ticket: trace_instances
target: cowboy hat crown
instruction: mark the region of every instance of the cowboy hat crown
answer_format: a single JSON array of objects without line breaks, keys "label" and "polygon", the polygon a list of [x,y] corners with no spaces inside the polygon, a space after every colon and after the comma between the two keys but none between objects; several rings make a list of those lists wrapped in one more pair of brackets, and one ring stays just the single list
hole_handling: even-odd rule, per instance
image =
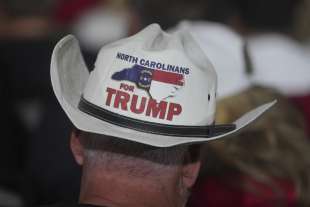
[{"label": "cowboy hat crown", "polygon": [[183,30],[170,34],[163,32],[158,24],[152,24],[134,36],[104,46],[99,52],[94,70],[89,73],[81,54],[77,40],[71,35],[64,38],[55,47],[52,58],[51,69],[51,76],[53,88],[57,98],[65,112],[76,127],[82,130],[129,140],[159,147],[167,147],[185,143],[202,142],[223,137],[240,129],[255,119],[275,103],[270,103],[262,106],[250,112],[232,124],[217,125],[213,122],[216,108],[216,100],[217,80],[216,73],[211,63],[199,46],[187,31]]}]

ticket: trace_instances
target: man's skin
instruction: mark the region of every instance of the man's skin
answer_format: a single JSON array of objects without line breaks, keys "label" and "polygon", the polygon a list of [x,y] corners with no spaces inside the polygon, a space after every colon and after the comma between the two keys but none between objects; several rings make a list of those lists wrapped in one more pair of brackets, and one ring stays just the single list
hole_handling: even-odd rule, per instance
[{"label": "man's skin", "polygon": [[[71,149],[77,163],[83,167],[81,187],[79,203],[84,204],[91,204],[100,206],[113,207],[174,207],[185,206],[188,196],[188,190],[192,187],[196,180],[200,167],[200,162],[193,163],[182,166],[171,166],[171,173],[159,174],[150,178],[147,175],[143,177],[139,176],[133,176],[125,170],[117,169],[117,166],[112,166],[104,167],[92,164],[84,156],[84,149],[79,139],[75,133],[72,133],[71,138]],[[151,161],[141,160],[141,163]]]}]

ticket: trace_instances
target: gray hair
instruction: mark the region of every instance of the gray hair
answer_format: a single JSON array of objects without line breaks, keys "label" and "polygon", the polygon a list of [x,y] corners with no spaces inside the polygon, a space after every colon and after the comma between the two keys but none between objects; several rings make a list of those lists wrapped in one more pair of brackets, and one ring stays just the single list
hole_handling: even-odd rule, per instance
[{"label": "gray hair", "polygon": [[159,173],[166,168],[166,170],[171,169],[176,166],[181,166],[188,163],[197,161],[199,159],[200,151],[200,145],[183,145],[166,148],[160,148],[142,144],[113,137],[97,134],[85,132],[80,132],[79,137],[82,144],[86,150],[86,158],[88,161],[89,165],[98,164],[106,169],[112,168],[116,165],[118,169],[126,170],[130,174],[136,176],[146,176],[150,174]]}]

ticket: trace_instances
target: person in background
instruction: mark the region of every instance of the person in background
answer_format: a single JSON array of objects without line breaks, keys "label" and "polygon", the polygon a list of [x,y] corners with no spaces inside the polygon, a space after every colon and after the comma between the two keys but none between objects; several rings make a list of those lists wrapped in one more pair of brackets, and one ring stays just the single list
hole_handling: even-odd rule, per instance
[{"label": "person in background", "polygon": [[[236,142],[232,142],[230,147],[230,141],[221,143],[213,142],[205,149],[207,160],[202,166],[209,169],[202,172],[195,188],[192,195],[190,206],[274,206],[275,202],[281,206],[290,206],[301,205],[306,206],[310,203],[307,198],[309,182],[308,170],[309,164],[308,155],[309,145],[307,141],[303,125],[303,114],[297,111],[283,95],[271,89],[251,88],[254,83],[261,84],[250,77],[255,73],[256,63],[251,52],[250,39],[253,35],[246,36],[240,29],[241,24],[238,18],[238,7],[235,1],[209,1],[199,8],[204,8],[205,14],[195,19],[177,24],[180,19],[175,21],[173,10],[167,17],[160,20],[174,20],[170,25],[177,25],[177,29],[187,29],[199,43],[204,53],[208,55],[215,66],[219,79],[219,89],[218,94],[220,98],[232,96],[233,98],[227,98],[226,109],[222,106],[223,112],[220,116],[225,120],[236,111],[247,109],[239,107],[244,105],[259,104],[257,98],[253,100],[252,96],[257,96],[268,99],[276,98],[280,99],[281,111],[275,110],[271,117],[267,117],[254,133],[248,131],[250,136],[242,132],[242,138],[237,138]],[[299,87],[299,92],[307,92],[307,74],[292,74],[290,88],[294,84]],[[296,72],[307,72],[306,61],[298,43],[292,40],[296,46],[296,55],[300,54],[300,64],[306,64],[301,68]],[[218,146],[222,144],[237,153],[243,153],[244,157],[236,157]],[[277,82],[281,77],[282,72],[278,71],[273,79]],[[260,141],[255,140],[251,146],[251,137],[261,137]],[[286,134],[286,125],[293,133]],[[264,5],[273,5],[276,3],[268,1]],[[281,9],[285,13],[286,2]],[[296,5],[287,9],[290,11],[295,9]],[[181,13],[185,14],[189,10],[184,9]],[[276,129],[272,131],[270,127],[275,125]],[[164,6],[159,1],[157,7]],[[286,21],[279,17],[276,21]],[[277,12],[268,12],[277,16]],[[274,46],[273,42],[269,44],[270,48]],[[278,88],[268,85],[277,91]],[[151,18],[145,13],[146,19]],[[251,157],[252,150],[256,153]],[[273,165],[277,160],[282,161]],[[289,14],[286,18],[293,18]],[[276,120],[283,120],[277,124]],[[256,15],[253,11],[250,15]],[[264,11],[258,14],[264,15]],[[276,24],[274,21],[268,24]],[[300,83],[297,79],[303,79]],[[282,157],[288,157],[287,161]],[[289,56],[285,59],[290,61]],[[280,92],[283,94],[284,87]],[[155,17],[160,19],[161,15]],[[204,174],[205,171],[212,172]],[[270,53],[275,56],[278,54]],[[247,147],[251,150],[246,151]],[[259,157],[265,155],[267,157]]]},{"label": "person in background", "polygon": [[76,35],[82,45],[86,48],[91,51],[97,52],[102,46],[111,42],[124,38],[137,32],[139,29],[133,29],[134,25],[134,15],[131,11],[127,1],[120,0],[116,1],[99,1],[97,5],[88,10],[83,12],[80,16],[73,21],[72,26],[72,31],[74,35]]},{"label": "person in background", "polygon": [[[54,20],[57,25],[70,28],[71,32],[79,39],[84,51],[91,53],[97,53],[102,46],[109,43],[134,34],[139,31],[140,27],[141,27],[140,22],[128,1],[124,0],[72,0],[68,1],[59,1],[54,12]],[[88,62],[93,62],[96,60],[93,59]]]},{"label": "person in background", "polygon": [[[293,37],[298,8],[304,5],[304,1],[300,0],[274,0],[270,1],[259,0],[255,1],[243,0],[235,0],[225,4],[229,4],[231,9],[225,18],[217,20],[227,24],[241,34],[245,38],[248,47],[249,55],[252,60],[252,64],[251,81],[262,86],[274,88],[282,94],[288,97],[294,102],[296,106],[302,110],[308,125],[306,130],[310,130],[310,111],[309,107],[310,99],[310,61],[309,56],[305,50],[304,46]],[[217,8],[210,8],[216,11]]]},{"label": "person in background", "polygon": [[[189,205],[194,207],[207,206],[223,207],[228,206],[265,206],[309,206],[308,194],[310,181],[308,151],[310,147],[307,138],[305,121],[301,112],[286,98],[275,90],[254,86],[251,77],[252,60],[249,56],[247,46],[242,37],[225,25],[203,21],[184,21],[177,26],[178,29],[187,29],[200,44],[203,51],[209,56],[216,68],[219,80],[218,94],[219,104],[219,110],[217,116],[219,122],[226,122],[249,107],[253,107],[261,101],[275,99],[279,100],[279,106],[248,130],[243,133],[223,142],[219,141],[213,141],[203,150],[206,160],[202,165],[202,171],[192,194]],[[252,140],[255,136],[259,140]]]},{"label": "person in background", "polygon": [[[225,2],[232,8],[225,18],[213,18],[217,21],[223,22],[232,27],[246,38],[249,46],[250,55],[253,61],[253,74],[252,78],[255,83],[269,87],[272,87],[279,91],[286,96],[290,97],[293,102],[302,110],[308,124],[307,130],[310,131],[310,111],[309,107],[310,103],[310,91],[309,54],[304,46],[293,37],[293,30],[297,14],[298,8],[302,6],[306,2],[300,1],[258,1],[252,2],[244,0]],[[215,6],[209,10],[216,11],[221,9]]]},{"label": "person in background", "polygon": [[[69,22],[73,34],[78,37],[83,48],[95,53],[104,45],[109,43],[126,37],[136,33],[140,30],[141,25],[136,13],[128,1],[124,0],[80,0],[78,1],[70,1],[59,7],[57,13],[60,17],[65,16],[71,17]],[[59,15],[63,13],[68,15]],[[81,8],[77,5],[84,6]]]},{"label": "person in background", "polygon": [[89,10],[93,9],[93,8],[98,6],[100,4],[104,4],[105,0],[57,0],[55,4],[55,8],[53,11],[52,17],[55,23],[60,26],[63,27],[71,27],[72,24],[82,15]]},{"label": "person in background", "polygon": [[[0,185],[18,196],[1,196],[1,206],[18,206],[31,204],[34,197],[34,191],[32,187],[31,176],[28,176],[27,167],[29,144],[31,140],[34,127],[38,122],[36,116],[40,110],[35,107],[39,93],[43,93],[47,91],[46,83],[48,76],[44,74],[43,70],[39,63],[45,60],[41,58],[44,53],[44,49],[37,49],[41,51],[36,54],[32,54],[36,48],[42,47],[35,44],[32,40],[45,36],[51,32],[49,22],[47,16],[49,8],[52,6],[50,1],[26,1],[28,2],[0,0],[1,13],[0,34],[0,64],[3,71],[1,78],[1,92],[2,100],[1,104],[3,111],[1,130],[3,133],[3,139],[0,152],[1,162],[1,176]],[[38,70],[42,72],[42,75],[37,75]],[[42,91],[38,90],[39,87]]]},{"label": "person in background", "polygon": [[[289,98],[302,111],[308,126],[306,130],[310,130],[310,112],[309,108],[310,104],[310,89],[309,56],[304,47],[293,37],[293,29],[295,26],[295,18],[299,7],[303,6],[303,0],[261,0],[254,1],[248,0],[210,0],[202,2],[198,0],[196,1],[185,1],[181,3],[172,1],[168,3],[171,5],[167,7],[165,3],[160,1],[148,2],[135,1],[140,14],[141,22],[156,21],[167,25],[168,28],[175,27],[181,20],[191,20],[177,26],[186,26],[197,40],[202,42],[206,46],[204,50],[210,57],[214,64],[223,66],[226,68],[216,67],[224,71],[230,71],[226,75],[233,71],[225,66],[225,62],[216,57],[212,60],[212,55],[218,53],[212,49],[208,51],[208,47],[212,45],[214,39],[219,44],[223,40],[227,45],[223,44],[225,48],[236,53],[231,56],[229,62],[233,61],[235,66],[240,65],[233,70],[245,70],[250,81],[255,84],[273,88]],[[251,67],[245,67],[240,58],[245,48],[251,61]],[[235,42],[229,42],[230,37],[225,34],[227,30],[232,30],[233,36],[238,36]],[[156,15],[150,15],[159,10],[162,11]],[[194,15],[190,15],[192,10],[198,11]],[[220,36],[213,36],[216,32]],[[176,8],[176,11],[167,8]],[[241,38],[242,45],[239,44]]]},{"label": "person in background", "polygon": [[248,109],[260,104],[265,101],[277,99],[279,104],[274,108],[269,113],[247,129],[236,135],[232,136],[227,140],[218,140],[210,142],[203,151],[203,156],[205,159],[200,176],[194,189],[189,206],[194,207],[210,206],[223,207],[229,206],[244,207],[262,206],[266,207],[285,206],[300,206],[305,207],[310,205],[309,192],[310,194],[310,144],[305,132],[305,126],[303,116],[292,104],[288,99],[274,90],[255,86],[231,96],[223,97],[219,102],[218,112],[216,116],[216,120],[222,123],[229,122]]},{"label": "person in background", "polygon": [[1,115],[1,124],[0,128],[2,133],[1,139],[0,152],[0,160],[1,164],[0,171],[0,206],[9,207],[20,207],[24,205],[27,201],[26,190],[24,187],[25,176],[23,175],[24,165],[25,159],[24,161],[25,151],[24,146],[28,137],[28,134],[13,106],[13,103],[11,97],[11,92],[10,85],[8,81],[8,71],[4,69],[0,79],[0,87],[1,101],[0,105],[2,109],[4,109]]},{"label": "person in background", "polygon": [[[79,178],[79,168],[72,158],[69,150],[64,146],[69,145],[69,140],[65,139],[64,130],[68,133],[71,127],[70,123],[62,113],[51,94],[51,89],[49,72],[51,51],[59,36],[62,32],[52,19],[56,1],[47,0],[29,0],[25,1],[15,0],[0,0],[1,10],[0,39],[0,65],[4,72],[1,78],[2,103],[5,115],[1,117],[4,123],[1,127],[4,134],[3,144],[1,144],[1,161],[3,169],[1,167],[1,184],[20,194],[25,205],[32,206],[42,202],[53,202],[66,199],[73,200],[78,196]],[[87,58],[92,54],[86,54]]]}]

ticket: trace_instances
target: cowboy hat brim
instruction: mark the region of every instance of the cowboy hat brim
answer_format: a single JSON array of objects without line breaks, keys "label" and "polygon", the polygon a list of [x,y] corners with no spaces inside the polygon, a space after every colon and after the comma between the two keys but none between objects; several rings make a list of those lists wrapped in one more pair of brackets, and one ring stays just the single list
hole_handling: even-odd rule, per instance
[{"label": "cowboy hat brim", "polygon": [[221,138],[234,133],[246,126],[257,118],[276,103],[275,101],[260,106],[244,115],[233,123],[235,125],[235,129],[221,134],[205,138],[205,137],[168,136],[159,134],[149,133],[128,128],[113,124],[94,117],[80,110],[78,106],[80,102],[83,92],[89,76],[89,72],[86,66],[80,51],[79,43],[74,36],[70,35],[60,40],[54,49],[51,62],[51,78],[53,89],[57,98],[63,109],[71,121],[78,129],[89,132],[106,135],[141,143],[158,147],[169,147],[182,144],[191,143],[198,143]]}]

